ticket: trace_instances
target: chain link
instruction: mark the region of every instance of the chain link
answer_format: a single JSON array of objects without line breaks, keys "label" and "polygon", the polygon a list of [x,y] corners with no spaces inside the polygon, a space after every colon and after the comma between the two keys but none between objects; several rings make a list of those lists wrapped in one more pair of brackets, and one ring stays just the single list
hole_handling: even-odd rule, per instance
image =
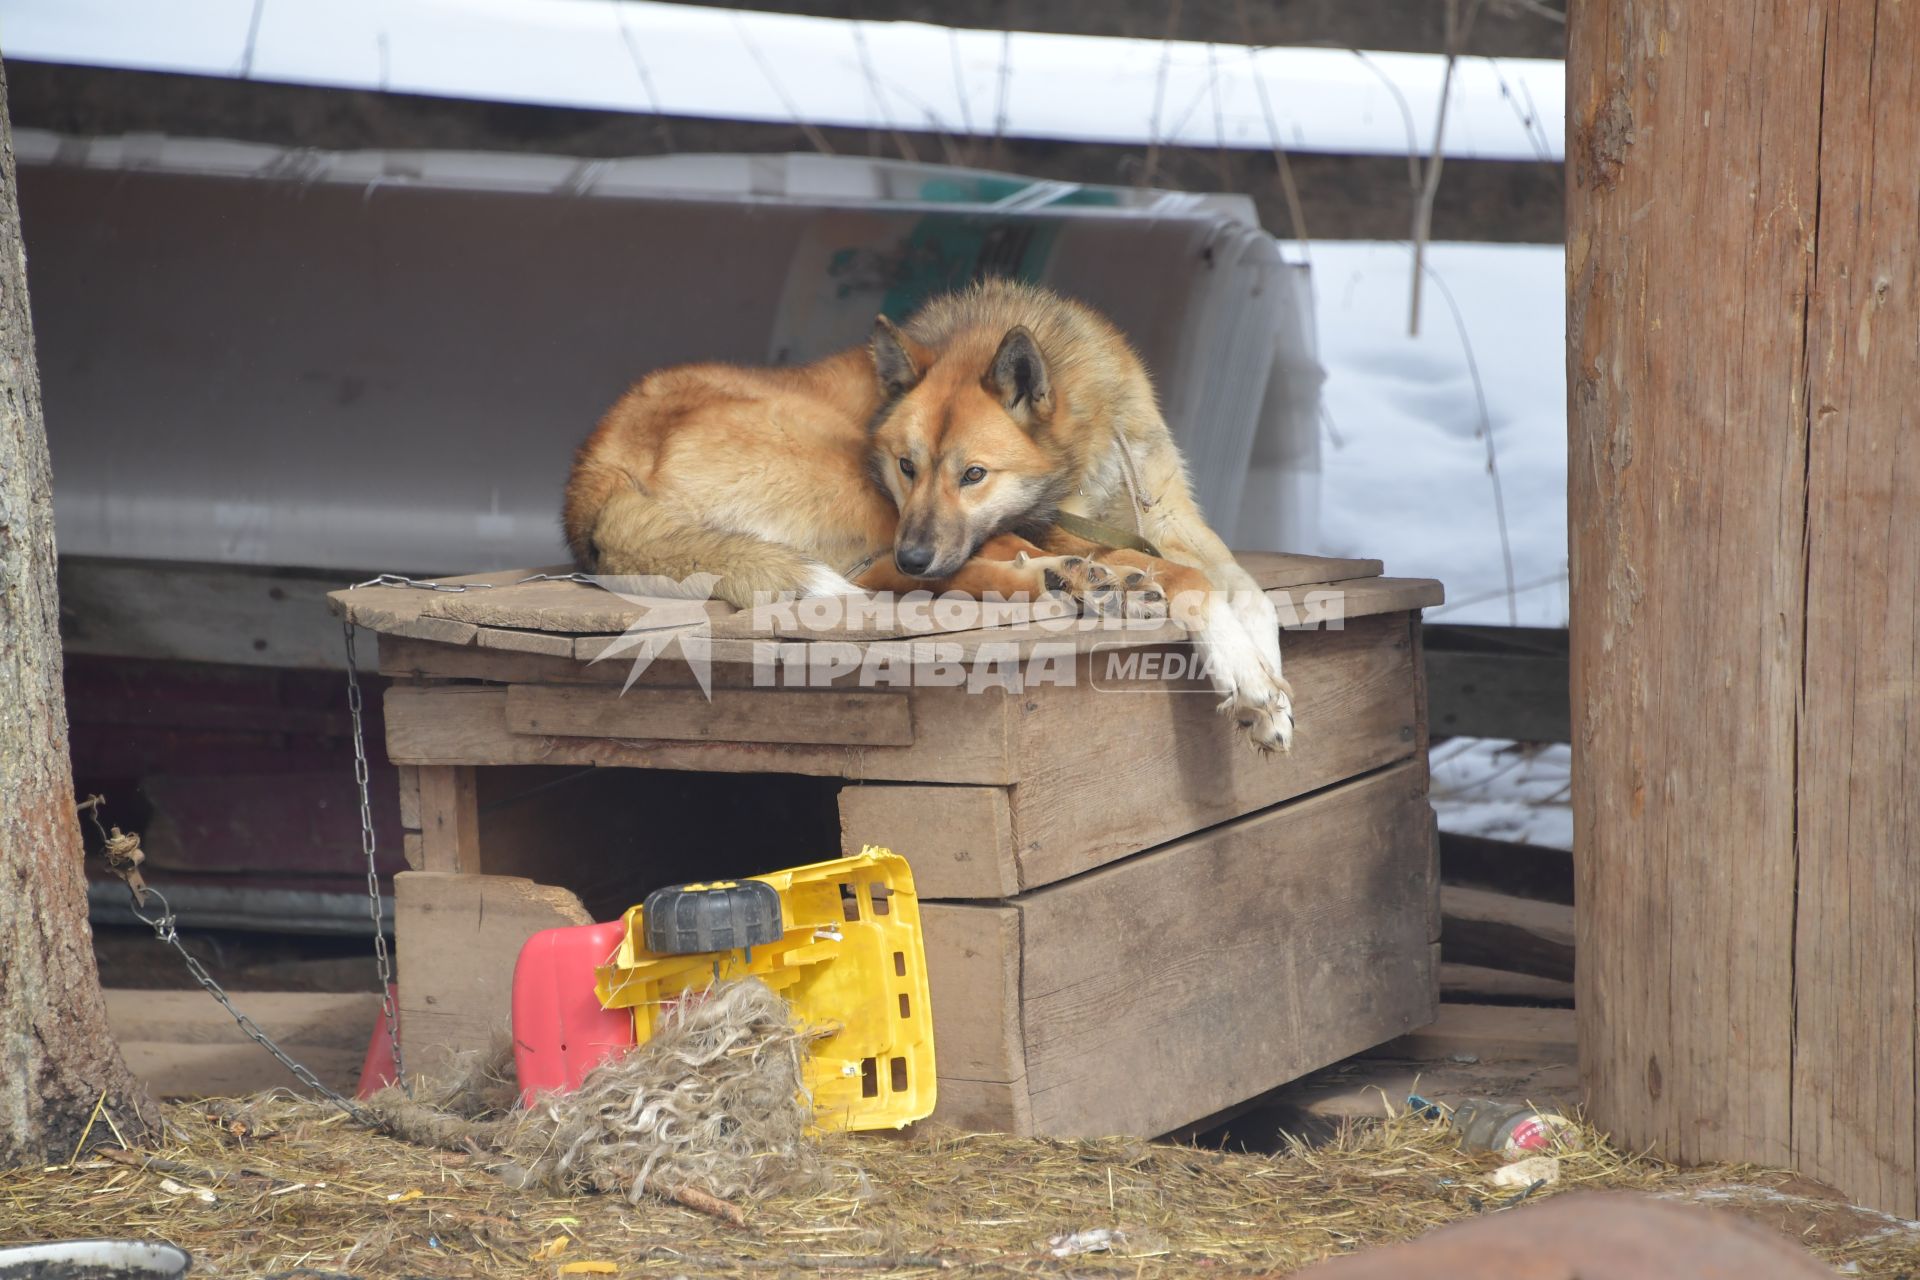
[{"label": "chain link", "polygon": [[366,864],[366,879],[377,969],[382,997],[382,1013],[393,1059],[396,1083],[411,1097],[411,1087],[406,1076],[398,1028],[398,1011],[393,989],[391,960],[385,934],[376,859],[376,838],[371,810],[369,785],[370,773],[364,745],[363,698],[357,675],[354,623],[346,621],[343,625],[345,643],[349,709],[351,714],[355,758],[354,771],[358,791],[362,848]]},{"label": "chain link", "polygon": [[143,914],[130,884],[131,911],[136,918],[153,929],[157,938],[177,952],[196,981],[225,1008],[245,1034],[263,1048],[302,1083],[327,1099],[361,1125],[378,1127],[374,1118],[350,1100],[321,1082],[309,1069],[286,1053],[247,1015],[235,1005],[221,986],[185,947],[178,936],[175,916],[163,893],[149,884],[145,889],[146,895],[159,899],[161,910],[155,918]]},{"label": "chain link", "polygon": [[382,573],[373,578],[353,584],[347,589],[355,590],[373,587],[409,588],[448,593],[461,593],[471,590],[481,590],[494,589],[495,584],[489,583],[450,584],[429,580],[414,579],[405,575],[393,573]]},{"label": "chain link", "polygon": [[[343,624],[349,706],[353,734],[355,783],[358,791],[362,847],[377,970],[382,996],[382,1015],[394,1063],[395,1080],[410,1094],[398,1029],[398,1008],[394,997],[391,955],[386,940],[376,855],[376,839],[370,800],[370,769],[365,750],[362,689],[358,680],[354,622],[346,620]],[[361,1125],[378,1127],[374,1118],[348,1098],[324,1084],[311,1071],[280,1048],[254,1021],[234,1004],[222,987],[179,939],[176,917],[163,893],[149,885],[135,886],[133,876],[115,869],[128,884],[131,913],[180,956],[192,977],[232,1016],[239,1027],[302,1083],[325,1098]],[[385,572],[349,588],[388,587],[459,593],[477,589],[493,589],[490,583],[448,584]],[[518,581],[569,581],[598,586],[584,574],[534,574]],[[157,898],[162,908],[156,917],[143,914],[144,898]],[[108,838],[95,804],[90,809],[104,841]]]},{"label": "chain link", "polygon": [[[100,816],[103,797],[93,796],[79,808],[88,813],[101,838],[112,871],[128,888],[131,915],[154,930],[157,939],[177,952],[196,981],[225,1008],[245,1034],[261,1046],[299,1080],[335,1104],[356,1121],[371,1128],[378,1123],[362,1109],[317,1079],[310,1070],[282,1050],[259,1026],[234,1005],[222,987],[183,945],[178,935],[176,917],[163,893],[145,882],[137,870],[142,859],[136,838],[124,838],[116,826],[110,835]],[[132,846],[132,858],[115,858],[116,840],[124,840]],[[142,914],[148,897],[159,899],[161,910],[155,918]]]},{"label": "chain link", "polygon": [[515,581],[514,585],[545,581],[560,582],[567,582],[604,588],[603,584],[591,575],[576,571],[562,574],[556,574],[541,572],[532,574]]}]

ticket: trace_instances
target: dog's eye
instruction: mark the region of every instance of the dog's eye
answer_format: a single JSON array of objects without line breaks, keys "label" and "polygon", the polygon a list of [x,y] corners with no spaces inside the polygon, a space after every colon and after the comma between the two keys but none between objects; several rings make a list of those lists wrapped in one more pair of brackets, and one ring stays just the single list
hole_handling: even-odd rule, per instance
[{"label": "dog's eye", "polygon": [[911,460],[905,457],[898,458],[899,469],[904,476],[912,480],[916,473],[915,467]]},{"label": "dog's eye", "polygon": [[966,486],[980,483],[985,477],[987,473],[983,467],[977,466],[971,466],[961,475],[961,483]]}]

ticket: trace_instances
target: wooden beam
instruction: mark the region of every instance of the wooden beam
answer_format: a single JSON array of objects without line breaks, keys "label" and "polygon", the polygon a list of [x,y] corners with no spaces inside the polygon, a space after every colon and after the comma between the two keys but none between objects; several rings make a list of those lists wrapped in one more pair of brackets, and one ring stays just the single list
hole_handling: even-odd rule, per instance
[{"label": "wooden beam", "polygon": [[1556,629],[1429,625],[1423,629],[1432,732],[1436,735],[1505,738],[1533,742],[1570,742],[1568,632]]},{"label": "wooden beam", "polygon": [[476,874],[482,870],[479,849],[479,819],[475,771],[471,766],[424,765],[417,768],[421,830],[421,870],[430,872]]},{"label": "wooden beam", "polygon": [[871,784],[846,786],[838,793],[842,856],[855,856],[868,844],[882,845],[908,857],[920,899],[1010,897],[1020,890],[1008,788],[999,787],[931,786]]},{"label": "wooden beam", "polygon": [[402,1044],[409,1073],[442,1074],[461,1052],[486,1050],[509,1024],[513,970],[525,941],[540,930],[593,923],[591,917],[572,892],[516,877],[405,872],[395,877],[396,933]]},{"label": "wooden beam", "polygon": [[508,691],[497,686],[395,686],[387,690],[385,704],[388,756],[395,763],[425,765],[586,765],[747,773],[788,773],[855,779],[1004,785],[1015,781],[1009,699],[999,687],[970,693],[966,687],[913,688],[914,720],[943,725],[940,735],[922,735],[909,747],[582,738],[515,733],[508,726]]},{"label": "wooden beam", "polygon": [[1482,1061],[1572,1062],[1575,1056],[1575,1014],[1573,1010],[1443,1003],[1434,1023],[1381,1045],[1364,1056],[1435,1060],[1466,1056]]},{"label": "wooden beam", "polygon": [[1439,837],[1441,879],[1444,884],[1488,890],[1534,900],[1572,906],[1574,899],[1575,878],[1572,855],[1568,851],[1443,831]]},{"label": "wooden beam", "polygon": [[[132,1072],[158,1097],[240,1096],[282,1086],[298,1087],[292,1076],[245,1034],[227,1012],[197,988],[192,990],[105,990],[108,1022]],[[370,1037],[379,1022],[381,1003],[378,993],[248,992],[239,998],[252,1020],[332,1088],[349,1094],[356,1086]]]},{"label": "wooden beam", "polygon": [[1821,139],[1814,198],[1812,276],[1805,317],[1806,399],[1791,406],[1808,421],[1805,612],[1799,688],[1795,869],[1792,1140],[1796,1166],[1872,1206],[1912,1218],[1920,1208],[1920,1018],[1920,802],[1920,471],[1913,438],[1915,373],[1920,367],[1920,75],[1920,16],[1913,5],[1836,3],[1825,4],[1823,93],[1812,124]]},{"label": "wooden beam", "polygon": [[1443,1002],[1537,1006],[1572,1007],[1573,987],[1570,981],[1514,973],[1499,969],[1443,961],[1439,969],[1440,988]]},{"label": "wooden beam", "polygon": [[[344,660],[341,626],[328,610],[326,593],[368,575],[350,572],[62,555],[59,562],[62,646],[67,653],[294,668],[340,669]],[[360,655],[364,667],[372,667],[371,644]]]},{"label": "wooden beam", "polygon": [[909,695],[903,692],[829,689],[702,690],[635,687],[629,690],[577,685],[512,685],[507,689],[506,718],[510,732],[565,737],[881,746],[911,746],[915,741]]},{"label": "wooden beam", "polygon": [[1428,1021],[1433,1008],[1424,761],[1409,761],[1018,898],[1023,944],[1022,1019],[1035,1131],[1052,1135],[1165,1132]]},{"label": "wooden beam", "polygon": [[1441,942],[1443,957],[1452,962],[1564,981],[1574,978],[1574,912],[1570,906],[1529,900],[1486,890],[1443,885],[1440,894],[1442,917]]},{"label": "wooden beam", "polygon": [[[16,125],[91,136],[144,132],[227,138],[317,149],[432,148],[618,157],[687,152],[789,153],[813,151],[812,141],[796,126],[655,116],[238,81],[225,78],[10,62],[10,104]],[[1432,235],[1435,240],[1560,243],[1563,233],[1563,179],[1559,163],[1449,159],[1435,201]],[[1310,237],[1337,240],[1401,240],[1410,234],[1413,195],[1405,157],[1302,153],[1291,157]],[[971,139],[904,131],[919,155],[1052,180],[1127,185],[1139,181],[1146,148],[1037,139]],[[1177,189],[1241,191],[1254,199],[1263,225],[1277,234],[1292,234],[1273,158],[1267,152],[1161,147],[1156,158],[1155,183]],[[822,127],[817,133],[839,154],[897,156],[893,132]]]},{"label": "wooden beam", "polygon": [[1581,1053],[1595,1121],[1621,1144],[1689,1162],[1725,1159],[1795,1167],[1876,1208],[1911,1217],[1920,1209],[1915,955],[1920,936],[1920,735],[1912,731],[1920,701],[1920,451],[1910,447],[1915,351],[1920,348],[1920,72],[1920,12],[1912,6],[1801,0],[1738,9],[1691,6],[1655,23],[1635,0],[1585,0],[1573,9],[1568,92],[1572,194],[1568,252],[1573,737]]}]

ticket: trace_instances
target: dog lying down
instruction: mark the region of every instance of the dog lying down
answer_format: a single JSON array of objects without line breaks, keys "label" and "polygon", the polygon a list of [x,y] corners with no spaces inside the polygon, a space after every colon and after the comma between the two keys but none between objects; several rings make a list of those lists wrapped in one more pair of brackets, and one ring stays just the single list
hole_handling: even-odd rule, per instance
[{"label": "dog lying down", "polygon": [[[1282,676],[1278,613],[1203,519],[1143,364],[1118,329],[1094,311],[1036,286],[995,280],[931,301],[901,327],[879,317],[868,344],[798,368],[685,365],[648,374],[613,406],[577,452],[562,517],[571,551],[582,570],[601,574],[718,575],[713,595],[741,607],[781,596],[916,590],[1016,599],[1063,591],[1086,607],[1175,620],[1207,651],[1206,668],[1227,712],[1261,751],[1289,748],[1293,730],[1291,689]],[[1102,529],[1136,531],[1139,536],[1092,540]]]}]

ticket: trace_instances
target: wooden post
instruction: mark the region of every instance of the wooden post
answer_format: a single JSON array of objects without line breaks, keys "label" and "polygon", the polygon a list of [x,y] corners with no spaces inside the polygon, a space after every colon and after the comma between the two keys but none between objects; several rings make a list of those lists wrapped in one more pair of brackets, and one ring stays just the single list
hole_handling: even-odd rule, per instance
[{"label": "wooden post", "polygon": [[1727,1158],[1791,1164],[1869,1204],[1910,1217],[1916,1213],[1916,957],[1920,937],[1920,456],[1913,411],[1920,371],[1920,19],[1913,4],[1789,0],[1734,6],[1585,0],[1571,9],[1568,85],[1570,509],[1573,590],[1572,687],[1581,1060],[1595,1118],[1629,1148],[1651,1143],[1680,1160]]},{"label": "wooden post", "polygon": [[482,871],[479,848],[479,821],[475,770],[468,766],[422,766],[417,769],[418,802],[421,825],[422,870],[439,873],[478,874]]}]

